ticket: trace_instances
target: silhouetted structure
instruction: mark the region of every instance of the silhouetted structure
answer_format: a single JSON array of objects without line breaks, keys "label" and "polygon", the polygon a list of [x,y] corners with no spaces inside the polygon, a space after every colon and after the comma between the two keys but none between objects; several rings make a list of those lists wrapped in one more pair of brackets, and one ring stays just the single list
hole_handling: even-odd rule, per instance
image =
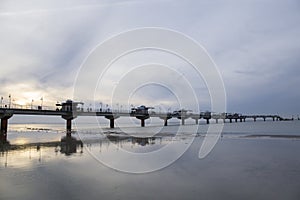
[{"label": "silhouetted structure", "polygon": [[143,105],[135,108],[131,109],[130,113],[126,112],[111,112],[107,110],[105,112],[99,111],[101,112],[94,112],[90,109],[87,111],[83,111],[83,102],[75,102],[71,100],[66,100],[68,101],[56,104],[57,108],[56,110],[30,109],[6,108],[8,107],[0,108],[1,129],[0,132],[0,141],[7,141],[7,135],[8,119],[15,115],[53,115],[60,116],[66,120],[66,135],[71,137],[72,129],[72,120],[80,116],[102,116],[110,120],[110,128],[114,128],[114,120],[120,117],[135,117],[141,120],[141,126],[144,127],[145,125],[145,120],[151,117],[157,117],[164,120],[164,125],[167,126],[168,125],[167,121],[172,118],[177,118],[181,120],[182,125],[184,125],[186,119],[191,118],[195,120],[197,125],[200,119],[205,119],[207,124],[209,124],[211,119],[215,119],[217,124],[219,119],[223,119],[224,124],[228,119],[231,124],[233,120],[242,122],[249,118],[255,121],[259,118],[263,119],[265,122],[267,118],[271,118],[273,121],[284,120],[291,120],[289,119],[285,119],[277,115],[244,115],[236,113],[233,114],[229,113],[219,113],[221,114],[212,113],[208,111],[197,114],[193,113],[189,110],[182,109],[177,111],[164,113],[159,113],[151,112],[147,111],[154,108],[152,107],[147,107]]}]

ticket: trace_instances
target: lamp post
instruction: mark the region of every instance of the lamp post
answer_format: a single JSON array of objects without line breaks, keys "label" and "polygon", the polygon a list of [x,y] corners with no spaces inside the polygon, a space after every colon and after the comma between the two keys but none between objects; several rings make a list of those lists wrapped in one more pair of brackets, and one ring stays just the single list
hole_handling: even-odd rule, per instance
[{"label": "lamp post", "polygon": [[119,112],[119,103],[116,104],[118,110],[116,111]]},{"label": "lamp post", "polygon": [[9,110],[11,106],[11,94],[9,94]]},{"label": "lamp post", "polygon": [[34,100],[32,98],[31,103],[31,109],[33,109],[33,104]]},{"label": "lamp post", "polygon": [[43,106],[43,97],[41,97],[40,101],[41,99],[41,110]]}]

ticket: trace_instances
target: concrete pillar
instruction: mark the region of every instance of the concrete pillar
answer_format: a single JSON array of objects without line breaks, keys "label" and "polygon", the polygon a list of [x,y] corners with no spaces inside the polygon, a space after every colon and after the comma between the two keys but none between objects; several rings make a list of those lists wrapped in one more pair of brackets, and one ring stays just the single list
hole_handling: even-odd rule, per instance
[{"label": "concrete pillar", "polygon": [[241,123],[243,121],[241,117],[240,120]]},{"label": "concrete pillar", "polygon": [[71,136],[72,123],[72,119],[67,119],[66,126],[67,136]]},{"label": "concrete pillar", "polygon": [[62,118],[66,120],[66,136],[71,136],[72,124],[72,120],[76,118],[76,116],[70,115],[62,115]]},{"label": "concrete pillar", "polygon": [[7,140],[7,132],[8,122],[8,118],[2,118],[1,121],[1,125],[0,140],[2,142],[6,142]]},{"label": "concrete pillar", "polygon": [[145,127],[145,119],[141,119],[141,127]]},{"label": "concrete pillar", "polygon": [[7,133],[0,133],[0,142],[7,142]]},{"label": "concrete pillar", "polygon": [[246,119],[246,118],[244,118],[243,120],[245,123]]},{"label": "concrete pillar", "polygon": [[235,121],[237,124],[238,119],[236,117]]},{"label": "concrete pillar", "polygon": [[263,120],[266,121],[266,117],[263,117]]},{"label": "concrete pillar", "polygon": [[206,119],[207,124],[209,124],[209,119]]},{"label": "concrete pillar", "polygon": [[230,117],[230,123],[232,123],[232,119]]},{"label": "concrete pillar", "polygon": [[275,117],[272,117],[273,121],[275,121]]},{"label": "concrete pillar", "polygon": [[166,117],[164,120],[164,126],[168,126],[168,119]]},{"label": "concrete pillar", "polygon": [[120,116],[112,115],[108,114],[110,115],[105,115],[105,118],[109,120],[111,122],[109,124],[110,128],[115,128],[114,120],[118,118],[120,118],[118,117]]},{"label": "concrete pillar", "polygon": [[216,119],[216,123],[218,123],[218,119]]},{"label": "concrete pillar", "polygon": [[226,121],[225,117],[223,120],[224,124]]},{"label": "concrete pillar", "polygon": [[110,128],[114,128],[114,118],[109,119],[110,121]]},{"label": "concrete pillar", "polygon": [[198,123],[198,119],[195,119],[196,126],[197,124],[198,126],[199,121]]},{"label": "concrete pillar", "polygon": [[182,125],[185,125],[185,119],[183,118],[181,118]]},{"label": "concrete pillar", "polygon": [[256,117],[254,117],[254,122],[256,122]]},{"label": "concrete pillar", "polygon": [[8,124],[8,120],[12,115],[9,116],[1,118],[1,124],[0,137],[0,141],[3,142],[7,142],[7,134]]},{"label": "concrete pillar", "polygon": [[8,119],[6,118],[2,118],[1,121],[1,133],[7,133],[8,121]]}]

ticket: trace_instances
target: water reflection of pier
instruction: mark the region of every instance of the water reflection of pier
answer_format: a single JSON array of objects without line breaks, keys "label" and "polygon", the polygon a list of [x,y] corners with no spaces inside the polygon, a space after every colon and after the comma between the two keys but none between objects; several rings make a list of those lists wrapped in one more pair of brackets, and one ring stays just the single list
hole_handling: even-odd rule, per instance
[{"label": "water reflection of pier", "polygon": [[26,144],[10,144],[10,141],[0,142],[0,151],[1,153],[9,151],[13,151],[29,149],[35,149],[39,151],[43,148],[51,147],[60,148],[60,152],[66,155],[70,155],[77,152],[78,147],[83,148],[83,143],[79,140],[73,137],[67,136],[61,138],[61,141],[47,142],[30,143]]},{"label": "water reflection of pier", "polygon": [[1,157],[5,158],[5,166],[7,166],[7,157],[9,156],[14,157],[15,153],[18,154],[22,154],[27,151],[29,155],[28,158],[31,159],[31,155],[37,154],[39,163],[42,161],[42,150],[44,153],[47,148],[47,156],[49,156],[49,148],[52,152],[51,147],[56,156],[58,152],[66,156],[69,156],[78,153],[83,154],[84,143],[87,148],[91,148],[94,145],[100,145],[100,152],[103,145],[108,147],[112,144],[121,149],[123,145],[126,144],[133,146],[142,148],[146,146],[155,145],[162,145],[162,137],[157,136],[149,137],[139,137],[124,135],[106,135],[108,136],[98,139],[93,139],[87,140],[83,142],[82,141],[70,136],[66,136],[62,137],[60,141],[49,142],[45,142],[22,144],[23,145],[17,144],[12,144],[8,141],[0,142],[0,159]]},{"label": "water reflection of pier", "polygon": [[133,144],[137,144],[141,146],[151,145],[155,144],[156,139],[159,138],[161,141],[161,137],[143,137],[127,136],[109,135],[108,134],[107,138],[109,141],[114,143],[131,142]]},{"label": "water reflection of pier", "polygon": [[[57,153],[57,151],[58,151],[66,155],[70,155],[74,153],[77,153],[77,149],[80,148],[82,153],[83,143],[81,140],[79,140],[74,137],[66,136],[65,136],[61,138],[61,141],[47,142],[32,143],[24,144],[12,144],[11,145],[9,141],[1,142],[0,145],[0,152],[13,151],[29,149],[35,149],[38,151],[42,148],[51,147],[55,147]],[[158,139],[159,140],[161,144],[162,137],[154,136],[156,137],[143,137],[127,136],[121,135],[123,136],[113,135],[107,135],[105,138],[97,139],[86,140],[85,142],[88,146],[94,144],[103,144],[107,143],[109,145],[110,143],[117,144],[126,143],[130,143],[134,145],[136,144],[140,146],[154,145]]]},{"label": "water reflection of pier", "polygon": [[[26,144],[12,144],[8,141],[0,142],[0,162],[3,158],[5,168],[10,163],[9,160],[13,160],[13,165],[22,163],[27,162],[32,162],[30,161],[33,157],[37,156],[38,163],[42,161],[43,153],[41,152],[47,152],[47,157],[49,157],[49,151],[53,150],[53,152],[57,155],[58,152],[67,156],[78,153],[83,154],[83,143],[79,140],[73,137],[67,137],[61,137],[61,141],[49,142],[30,143]],[[24,154],[28,154],[28,158],[24,158]]]}]

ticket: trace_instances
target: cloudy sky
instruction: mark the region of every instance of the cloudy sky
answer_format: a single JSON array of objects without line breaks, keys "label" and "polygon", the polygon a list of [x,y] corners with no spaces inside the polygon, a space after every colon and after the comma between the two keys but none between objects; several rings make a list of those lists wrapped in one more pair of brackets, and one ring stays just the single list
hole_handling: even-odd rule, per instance
[{"label": "cloudy sky", "polygon": [[[118,1],[108,0],[79,0],[62,2],[58,0],[32,1],[0,0],[0,59],[1,63],[0,84],[0,94],[6,102],[10,93],[17,104],[29,104],[33,98],[37,103],[42,96],[46,104],[53,104],[57,101],[61,101],[73,97],[73,87],[76,76],[81,65],[91,51],[99,44],[116,34],[136,28],[149,27],[158,27],[170,29],[180,32],[192,38],[205,48],[217,66],[224,82],[227,96],[227,110],[231,112],[252,113],[300,114],[300,94],[299,90],[300,80],[300,54],[300,2],[296,0],[283,0],[275,1],[269,0],[229,1],[209,0],[205,1],[139,0]],[[135,104],[155,100],[165,102],[171,101],[174,96],[170,91],[152,86],[144,86],[149,92],[143,100],[144,93],[139,91],[133,95]],[[202,108],[209,109],[208,93],[203,82],[199,81],[199,85],[196,89]],[[180,70],[179,66],[185,66],[180,60],[169,58],[175,67]],[[104,102],[109,98],[103,95],[100,100]],[[156,53],[152,52],[147,58],[154,58]],[[124,67],[128,59],[118,64]],[[113,78],[115,74],[111,73],[106,79]],[[160,60],[165,55],[159,54]]]}]

